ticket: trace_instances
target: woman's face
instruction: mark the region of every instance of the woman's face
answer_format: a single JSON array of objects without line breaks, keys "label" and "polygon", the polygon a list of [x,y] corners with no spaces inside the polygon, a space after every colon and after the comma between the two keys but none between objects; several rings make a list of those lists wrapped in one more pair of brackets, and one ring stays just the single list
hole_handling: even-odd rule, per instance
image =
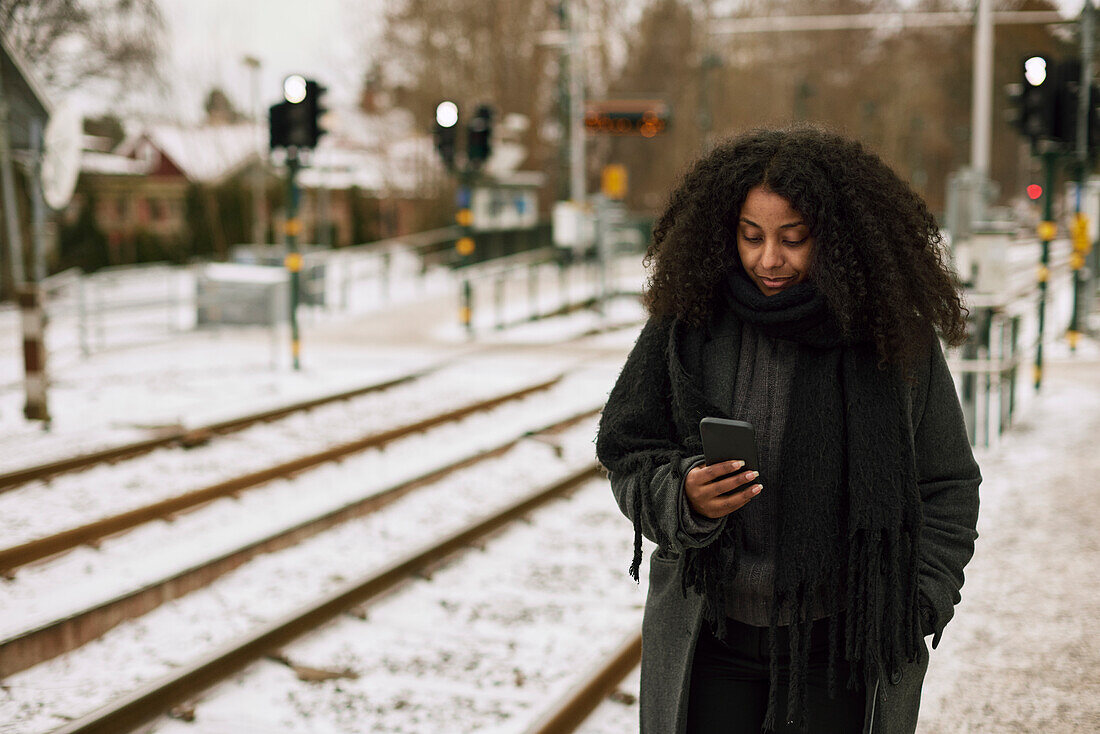
[{"label": "woman's face", "polygon": [[737,248],[744,269],[763,294],[771,296],[804,280],[807,276],[814,250],[814,242],[804,218],[792,208],[788,200],[759,185],[749,191],[740,213],[737,232]]}]

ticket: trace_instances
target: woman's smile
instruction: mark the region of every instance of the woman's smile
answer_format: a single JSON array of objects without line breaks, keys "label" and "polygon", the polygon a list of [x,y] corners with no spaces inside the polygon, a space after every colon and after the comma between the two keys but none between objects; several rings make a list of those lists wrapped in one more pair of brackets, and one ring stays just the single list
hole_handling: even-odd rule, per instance
[{"label": "woman's smile", "polygon": [[781,290],[797,283],[796,276],[792,275],[784,276],[766,276],[758,273],[754,273],[755,279],[770,289]]}]

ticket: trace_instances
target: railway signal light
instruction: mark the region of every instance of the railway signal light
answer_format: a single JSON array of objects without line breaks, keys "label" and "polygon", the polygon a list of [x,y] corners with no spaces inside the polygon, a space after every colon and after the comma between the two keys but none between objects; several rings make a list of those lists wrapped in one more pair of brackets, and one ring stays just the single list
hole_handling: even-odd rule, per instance
[{"label": "railway signal light", "polygon": [[471,167],[478,169],[491,154],[492,150],[491,144],[492,122],[493,112],[491,107],[483,104],[478,107],[473,118],[469,122],[467,129],[467,159]]},{"label": "railway signal light", "polygon": [[457,126],[459,119],[459,111],[457,105],[452,101],[443,101],[437,105],[435,112],[435,120],[434,137],[436,149],[448,170],[453,170],[455,166],[457,131]]},{"label": "railway signal light", "polygon": [[306,79],[299,75],[291,75],[284,80],[283,87],[284,101],[271,106],[269,110],[269,142],[271,150],[280,147],[314,148],[325,131],[321,124],[321,118],[326,109],[321,106],[320,97],[328,90],[315,81]]},{"label": "railway signal light", "polygon": [[1014,109],[1014,122],[1019,132],[1033,142],[1051,138],[1054,132],[1057,95],[1054,91],[1056,84],[1052,76],[1052,65],[1045,56],[1032,56],[1023,60],[1021,67],[1021,82],[1009,86],[1009,96]]},{"label": "railway signal light", "polygon": [[1081,71],[1079,59],[1068,59],[1058,63],[1054,70],[1054,123],[1051,137],[1056,141],[1067,144],[1071,147],[1076,145],[1077,118]]},{"label": "railway signal light", "polygon": [[309,147],[316,147],[321,136],[328,132],[322,125],[322,118],[328,110],[322,106],[322,96],[327,92],[327,88],[313,80],[305,80],[305,96],[302,102],[305,106],[309,127],[309,133],[311,141]]},{"label": "railway signal light", "polygon": [[1033,201],[1038,200],[1042,196],[1043,190],[1041,186],[1037,184],[1030,184],[1026,189],[1028,197]]},{"label": "railway signal light", "polygon": [[284,99],[291,104],[297,104],[302,102],[306,96],[306,79],[300,75],[290,75],[284,79],[283,85]]},{"label": "railway signal light", "polygon": [[[1042,140],[1064,150],[1071,150],[1076,146],[1078,99],[1084,87],[1081,80],[1081,65],[1078,59],[1055,60],[1036,55],[1022,61],[1020,82],[1008,85],[1007,91],[1010,100],[1012,122],[1019,132],[1031,140],[1032,145]],[[1100,114],[1096,108],[1100,89],[1095,83],[1087,88],[1090,95],[1086,125],[1087,146],[1091,153],[1100,145]]]}]

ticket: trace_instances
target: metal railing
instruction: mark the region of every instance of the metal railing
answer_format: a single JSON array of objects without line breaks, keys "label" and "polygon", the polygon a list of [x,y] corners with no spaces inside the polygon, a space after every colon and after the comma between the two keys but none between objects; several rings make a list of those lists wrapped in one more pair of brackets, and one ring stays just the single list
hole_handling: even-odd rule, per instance
[{"label": "metal railing", "polygon": [[[640,262],[641,253],[623,250],[608,252],[606,259],[573,257],[571,252],[551,245],[510,256],[459,268],[455,271],[463,280],[463,291],[459,309],[471,308],[472,313],[467,314],[466,328],[470,333],[486,327],[496,330],[584,309],[602,313],[608,300],[621,296],[639,296],[641,283],[624,289],[621,270],[625,261]],[[491,318],[479,318],[482,313],[491,313]]]},{"label": "metal railing", "polygon": [[[997,267],[1003,268],[996,281],[1004,286],[996,292],[967,291],[965,301],[970,313],[970,335],[966,344],[947,352],[948,363],[955,378],[972,446],[995,446],[1003,433],[1011,426],[1018,409],[1032,396],[1033,362],[1039,341],[1037,312],[1039,292],[1036,276],[1038,265],[1038,243],[1014,239],[997,257]],[[1048,275],[1047,320],[1043,341],[1045,345],[1053,344],[1064,337],[1073,307],[1073,280],[1070,265],[1071,246],[1067,240],[1056,240],[1051,245],[1051,262]]]},{"label": "metal railing", "polygon": [[[200,327],[218,327],[226,314],[240,312],[239,304],[227,304],[233,289],[201,289],[203,265],[148,264],[110,267],[89,274],[74,268],[46,278],[42,284],[49,327],[46,338],[50,366],[57,367],[108,350],[167,340]],[[383,306],[395,298],[417,298],[433,292],[441,295],[452,291],[454,279],[448,272],[463,263],[499,279],[505,277],[501,268],[536,259],[548,262],[550,227],[546,222],[532,230],[479,233],[479,247],[474,256],[460,261],[453,247],[460,233],[458,227],[449,227],[338,249],[303,249],[303,303],[305,309],[361,313]],[[22,380],[18,350],[21,330],[18,309],[0,306],[0,339],[12,346],[12,358],[0,366],[0,384],[14,384]],[[237,247],[238,260],[281,268],[284,253],[269,245],[252,251]],[[272,330],[272,339],[280,325],[276,307],[265,308],[269,313],[254,324]],[[576,279],[563,271],[562,280]],[[535,278],[534,287],[544,289]]]}]

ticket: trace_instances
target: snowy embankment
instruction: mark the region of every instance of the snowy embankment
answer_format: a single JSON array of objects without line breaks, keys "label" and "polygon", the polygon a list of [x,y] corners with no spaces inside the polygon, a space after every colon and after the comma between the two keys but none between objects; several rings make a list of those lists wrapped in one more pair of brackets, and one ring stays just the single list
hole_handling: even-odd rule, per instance
[{"label": "snowy embankment", "polygon": [[0,606],[6,610],[0,623],[0,640],[69,615],[182,572],[205,561],[355,503],[435,469],[499,445],[525,433],[598,406],[609,376],[590,372],[566,380],[558,386],[488,412],[397,441],[379,450],[371,450],[290,478],[209,503],[170,522],[154,522],[101,542],[97,548],[81,547],[63,555],[19,570],[14,580],[0,585]]},{"label": "snowy embankment", "polygon": [[[0,731],[45,732],[65,718],[78,715],[225,642],[395,558],[529,493],[591,460],[592,421],[587,421],[554,438],[562,447],[561,456],[545,441],[525,441],[506,455],[468,469],[415,492],[379,512],[342,525],[290,549],[260,557],[211,585],[122,626],[79,650],[6,679],[6,697],[0,700],[0,720],[14,722]],[[569,637],[574,650],[569,656],[584,655],[580,670],[605,649],[592,647],[591,634],[610,627],[606,647],[609,651],[637,620],[638,589],[620,573],[629,556],[631,536],[602,482],[595,482],[596,519],[574,516],[554,509],[562,502],[539,512],[560,534],[554,538],[533,537],[521,527],[515,542],[491,541],[505,552],[470,554],[478,570],[447,591],[434,591],[442,574],[434,575],[429,594],[461,594],[453,600],[456,610],[467,610],[491,630],[511,615],[514,623],[548,615],[557,622],[556,633],[520,632],[520,642],[541,651],[542,660],[515,658],[512,664],[529,681],[527,707],[544,701],[543,680],[557,681],[567,688],[571,665],[552,664],[556,658],[566,659],[566,649],[551,644],[555,636]],[[422,650],[404,669],[388,670],[384,664],[375,673],[393,678],[386,690],[394,690],[427,659],[447,658],[438,644],[460,645],[455,654],[491,667],[495,655],[509,652],[474,635],[465,641],[449,632],[443,641],[432,634],[447,628],[422,630]],[[544,566],[535,565],[535,584],[546,587],[541,594],[526,593],[490,606],[491,592],[477,578],[488,580],[514,571],[517,562],[545,554]],[[408,608],[393,617],[407,624],[434,611],[415,595]],[[295,662],[322,668],[316,660],[298,660],[293,650],[287,656]],[[619,609],[606,601],[614,588],[619,589]],[[404,594],[400,592],[382,604],[389,605]],[[104,669],[116,671],[105,681]],[[399,657],[411,651],[394,649]],[[373,608],[368,619],[378,619]]]},{"label": "snowy embankment", "polygon": [[214,436],[208,444],[192,448],[164,447],[144,456],[111,465],[99,465],[84,471],[55,477],[46,482],[36,481],[0,495],[0,537],[6,547],[269,467],[377,433],[410,424],[555,377],[568,364],[498,359],[467,361],[408,383],[348,400],[322,406],[224,436]]}]

